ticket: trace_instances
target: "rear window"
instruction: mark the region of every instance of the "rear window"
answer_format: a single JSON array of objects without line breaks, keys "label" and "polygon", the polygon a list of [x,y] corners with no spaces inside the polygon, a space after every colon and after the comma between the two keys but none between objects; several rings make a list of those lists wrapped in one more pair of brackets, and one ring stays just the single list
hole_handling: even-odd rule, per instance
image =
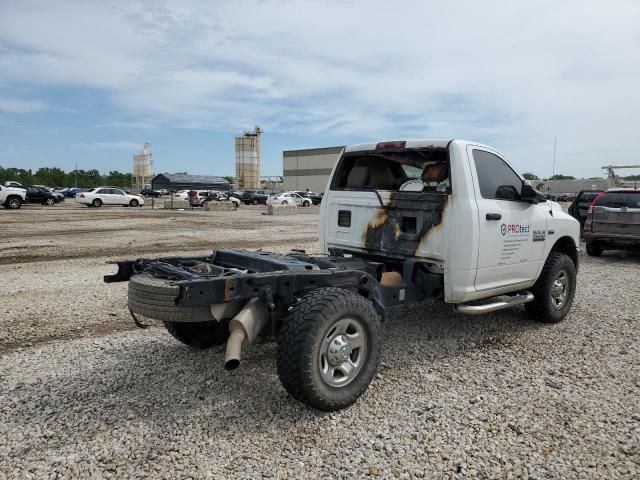
[{"label": "rear window", "polygon": [[598,206],[610,208],[640,208],[640,191],[636,192],[610,192],[606,193],[599,198],[596,204]]},{"label": "rear window", "polygon": [[406,182],[424,180],[424,186],[412,191],[435,191],[441,183],[447,186],[446,191],[450,192],[449,165],[448,149],[444,148],[437,148],[404,149],[397,151],[374,151],[345,153],[342,158],[334,176],[331,186],[331,190],[342,189],[354,190],[363,189],[371,189],[396,191],[400,190],[407,191],[403,186]]}]

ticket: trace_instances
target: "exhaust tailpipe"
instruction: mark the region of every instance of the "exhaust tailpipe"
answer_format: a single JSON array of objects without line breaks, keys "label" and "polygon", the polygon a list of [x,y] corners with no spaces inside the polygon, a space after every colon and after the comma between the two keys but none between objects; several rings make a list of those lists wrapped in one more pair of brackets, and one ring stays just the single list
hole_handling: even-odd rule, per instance
[{"label": "exhaust tailpipe", "polygon": [[267,313],[266,308],[262,302],[257,298],[252,298],[246,305],[229,323],[230,336],[227,342],[225,361],[225,369],[230,370],[236,369],[239,365],[241,358],[242,344],[251,344],[265,326],[267,319]]}]

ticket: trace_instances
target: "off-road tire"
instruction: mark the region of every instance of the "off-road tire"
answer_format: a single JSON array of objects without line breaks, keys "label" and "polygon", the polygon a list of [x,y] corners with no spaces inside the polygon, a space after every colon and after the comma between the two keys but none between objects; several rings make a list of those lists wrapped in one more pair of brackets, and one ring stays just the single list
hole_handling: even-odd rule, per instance
[{"label": "off-road tire", "polygon": [[175,301],[179,293],[179,287],[171,280],[157,278],[147,273],[132,275],[128,285],[128,307],[135,313],[150,318],[170,322],[198,323],[203,322],[215,321],[209,307],[188,307],[176,306]]},{"label": "off-road tire", "polygon": [[91,204],[93,205],[92,206],[97,208],[102,206],[103,202],[98,198],[94,199]]},{"label": "off-road tire", "polygon": [[[564,253],[556,252],[551,252],[548,257],[538,279],[534,285],[530,290],[534,297],[533,301],[525,304],[525,308],[529,316],[536,321],[547,323],[557,323],[563,320],[571,308],[575,294],[576,286],[576,270],[575,265],[570,257]],[[556,307],[551,295],[552,288],[558,276],[563,270],[566,274],[568,279],[566,300],[560,307]]]},{"label": "off-road tire", "polygon": [[601,256],[603,252],[603,248],[594,242],[587,242],[586,245],[586,251],[589,256],[597,257]]},{"label": "off-road tire", "polygon": [[[381,318],[371,302],[358,294],[344,289],[336,288],[321,288],[301,298],[291,309],[280,325],[277,334],[277,371],[281,384],[293,398],[314,408],[325,411],[339,410],[352,404],[364,393],[376,372],[380,356],[380,326]],[[366,348],[362,366],[355,377],[348,384],[338,387],[331,386],[324,380],[320,371],[320,348],[325,337],[339,320],[345,318],[357,318],[366,332]]]},{"label": "off-road tire", "polygon": [[21,198],[18,196],[12,195],[14,196],[10,196],[5,200],[4,207],[7,209],[18,209],[22,206],[23,202]]},{"label": "off-road tire", "polygon": [[226,342],[229,336],[229,321],[223,321],[220,322],[214,321],[191,323],[181,323],[164,321],[164,324],[168,332],[175,338],[184,344],[199,349],[204,349],[223,344]]},{"label": "off-road tire", "polygon": [[139,201],[134,199],[133,199],[129,202],[129,206],[134,208],[139,206]]}]

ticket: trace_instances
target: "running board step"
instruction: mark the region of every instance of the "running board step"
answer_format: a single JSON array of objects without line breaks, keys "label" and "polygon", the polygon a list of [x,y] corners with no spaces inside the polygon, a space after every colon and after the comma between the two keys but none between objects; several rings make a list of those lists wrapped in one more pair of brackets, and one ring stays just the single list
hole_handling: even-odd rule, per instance
[{"label": "running board step", "polygon": [[507,299],[485,304],[479,305],[458,304],[453,307],[457,312],[470,315],[479,315],[513,307],[519,305],[530,302],[534,299],[534,295],[529,292],[522,292]]}]

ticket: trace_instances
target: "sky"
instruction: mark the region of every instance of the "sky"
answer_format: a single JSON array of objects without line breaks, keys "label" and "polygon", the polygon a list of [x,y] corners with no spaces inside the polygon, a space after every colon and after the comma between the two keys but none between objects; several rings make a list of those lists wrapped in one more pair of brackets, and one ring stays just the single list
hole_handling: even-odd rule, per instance
[{"label": "sky", "polygon": [[195,174],[234,175],[234,137],[258,124],[262,129],[262,175],[282,174],[282,150],[412,138],[463,138],[488,144],[503,152],[519,170],[547,177],[553,174],[554,140],[557,136],[555,173],[585,177],[602,176],[601,165],[640,163],[640,2],[634,0],[590,1],[402,1],[273,0],[245,1],[58,1],[0,0],[0,166],[26,168],[51,167],[130,171],[134,154],[150,141],[156,172],[186,171]]}]

